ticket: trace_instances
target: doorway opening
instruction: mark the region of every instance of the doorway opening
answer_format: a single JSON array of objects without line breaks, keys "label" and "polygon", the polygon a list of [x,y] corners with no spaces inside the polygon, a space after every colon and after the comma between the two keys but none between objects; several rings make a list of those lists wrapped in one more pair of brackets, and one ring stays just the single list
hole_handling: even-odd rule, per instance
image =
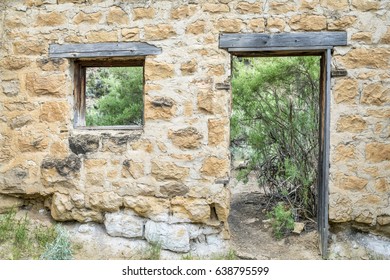
[{"label": "doorway opening", "polygon": [[325,83],[325,55],[301,53],[292,55],[267,56],[267,52],[255,57],[245,56],[232,56],[232,92],[233,98],[231,120],[232,188],[233,197],[229,224],[231,228],[234,246],[242,253],[252,255],[256,258],[271,258],[290,259],[319,258],[317,229],[318,207],[323,207],[318,198],[318,185],[321,179],[322,161],[322,138],[325,125],[323,100]]}]

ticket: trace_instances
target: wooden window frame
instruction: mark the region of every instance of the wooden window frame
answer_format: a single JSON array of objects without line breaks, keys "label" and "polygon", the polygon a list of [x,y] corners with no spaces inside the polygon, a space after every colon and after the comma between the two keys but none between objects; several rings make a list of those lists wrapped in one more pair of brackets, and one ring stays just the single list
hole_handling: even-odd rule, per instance
[{"label": "wooden window frame", "polygon": [[[144,120],[144,115],[142,115],[142,125],[124,125],[102,126],[86,126],[86,69],[90,67],[142,67],[144,74],[145,59],[144,57],[120,58],[114,58],[85,59],[74,60],[74,128],[84,130],[139,130],[143,128]],[[144,88],[145,80],[143,77],[143,90],[142,94],[144,99]]]}]

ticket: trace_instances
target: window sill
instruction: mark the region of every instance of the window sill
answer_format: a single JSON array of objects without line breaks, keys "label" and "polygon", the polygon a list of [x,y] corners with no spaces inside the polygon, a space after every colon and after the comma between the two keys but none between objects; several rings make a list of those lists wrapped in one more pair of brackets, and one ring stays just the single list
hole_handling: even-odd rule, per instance
[{"label": "window sill", "polygon": [[129,131],[127,130],[136,131],[141,131],[143,130],[143,126],[133,125],[126,125],[128,126],[123,125],[120,126],[76,126],[75,129],[80,130],[84,130],[88,131],[89,130],[93,131],[102,130],[120,130]]}]

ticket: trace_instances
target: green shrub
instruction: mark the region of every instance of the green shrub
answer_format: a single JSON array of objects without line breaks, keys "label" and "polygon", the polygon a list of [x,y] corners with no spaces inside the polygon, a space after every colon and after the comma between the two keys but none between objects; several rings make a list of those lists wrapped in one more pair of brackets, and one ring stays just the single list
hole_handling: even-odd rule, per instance
[{"label": "green shrub", "polygon": [[61,226],[60,225],[56,225],[55,230],[57,232],[57,236],[53,242],[48,244],[45,251],[41,256],[40,258],[46,260],[68,260],[73,259],[73,256],[72,249],[68,234],[66,230]]},{"label": "green shrub", "polygon": [[272,219],[271,220],[271,224],[273,229],[273,233],[276,239],[280,239],[290,232],[294,229],[294,220],[293,213],[289,210],[285,204],[280,202],[274,207],[272,211],[268,213],[268,218]]}]

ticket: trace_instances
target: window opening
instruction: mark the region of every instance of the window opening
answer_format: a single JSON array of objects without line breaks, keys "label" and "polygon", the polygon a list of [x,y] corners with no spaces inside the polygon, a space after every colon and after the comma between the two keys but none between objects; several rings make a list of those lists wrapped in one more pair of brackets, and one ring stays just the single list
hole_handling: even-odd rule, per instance
[{"label": "window opening", "polygon": [[143,124],[143,118],[144,104],[143,100],[144,82],[144,68],[143,61],[139,60],[127,60],[123,61],[119,60],[92,60],[87,61],[76,61],[75,64],[75,127],[87,129],[133,129],[140,128]]}]

